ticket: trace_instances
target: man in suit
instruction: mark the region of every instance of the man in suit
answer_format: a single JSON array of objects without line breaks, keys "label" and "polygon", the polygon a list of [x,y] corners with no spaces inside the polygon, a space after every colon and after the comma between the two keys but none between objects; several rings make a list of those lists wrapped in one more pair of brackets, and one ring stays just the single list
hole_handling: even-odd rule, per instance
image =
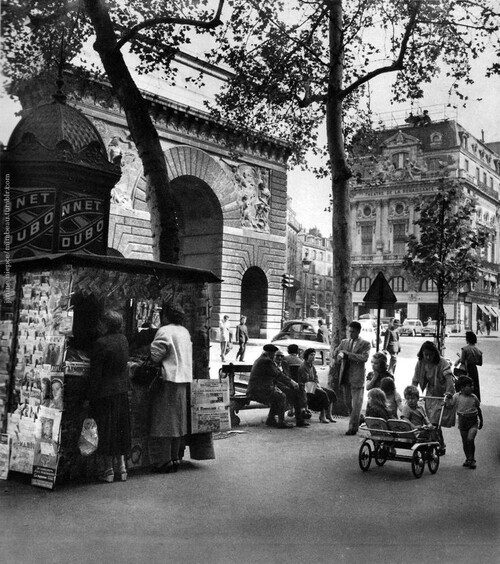
[{"label": "man in suit", "polygon": [[386,332],[384,337],[384,341],[383,350],[387,351],[390,356],[390,360],[388,370],[394,376],[397,360],[397,356],[401,350],[399,334],[399,330],[400,324],[399,320],[393,319]]},{"label": "man in suit", "polygon": [[[339,383],[349,412],[349,426],[346,435],[355,435],[359,427],[359,421],[363,399],[365,379],[365,365],[369,357],[371,346],[369,342],[360,338],[361,326],[359,322],[354,321],[349,324],[349,339],[342,340],[339,346],[334,350],[334,358],[341,363]],[[349,390],[351,395],[350,406],[347,399],[348,392]]]}]

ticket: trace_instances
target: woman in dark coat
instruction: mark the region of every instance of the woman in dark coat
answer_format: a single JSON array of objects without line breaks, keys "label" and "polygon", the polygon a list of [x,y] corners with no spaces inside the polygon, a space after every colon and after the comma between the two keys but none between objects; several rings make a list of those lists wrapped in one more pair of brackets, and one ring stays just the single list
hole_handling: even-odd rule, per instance
[{"label": "woman in dark coat", "polygon": [[101,469],[98,477],[101,481],[114,482],[113,458],[117,456],[119,468],[119,476],[122,481],[126,481],[127,475],[125,456],[130,448],[131,443],[128,394],[129,384],[127,365],[129,354],[127,338],[121,333],[123,318],[118,312],[108,311],[103,315],[102,322],[104,335],[96,341],[91,355],[90,388],[90,402],[91,412],[97,424],[99,439],[97,453],[100,457]]},{"label": "woman in dark coat", "polygon": [[476,346],[477,338],[474,332],[468,330],[465,335],[467,345],[461,349],[460,359],[458,360],[456,364],[461,363],[466,367],[467,375],[473,380],[473,392],[479,400],[481,400],[480,389],[477,366],[482,366],[483,361],[482,356],[482,351]]}]

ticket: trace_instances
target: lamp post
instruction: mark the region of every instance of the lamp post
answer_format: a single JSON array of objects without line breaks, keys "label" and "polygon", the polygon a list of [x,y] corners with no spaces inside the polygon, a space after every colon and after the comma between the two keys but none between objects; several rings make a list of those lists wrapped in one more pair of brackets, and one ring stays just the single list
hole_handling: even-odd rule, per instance
[{"label": "lamp post", "polygon": [[316,275],[313,279],[313,287],[315,294],[315,302],[313,306],[314,312],[314,317],[316,317],[319,309],[319,305],[318,300],[317,291],[320,285],[320,283]]},{"label": "lamp post", "polygon": [[302,265],[304,276],[304,296],[303,313],[302,318],[305,319],[307,314],[307,274],[309,273],[312,261],[308,257],[308,248],[305,251],[304,257],[302,261]]}]

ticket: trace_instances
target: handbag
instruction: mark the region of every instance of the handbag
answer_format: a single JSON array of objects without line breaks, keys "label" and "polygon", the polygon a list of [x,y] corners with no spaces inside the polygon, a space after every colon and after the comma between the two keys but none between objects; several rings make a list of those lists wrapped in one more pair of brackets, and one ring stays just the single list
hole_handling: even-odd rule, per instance
[{"label": "handbag", "polygon": [[94,419],[91,418],[87,418],[83,421],[81,433],[78,442],[78,447],[82,456],[88,456],[92,454],[97,450],[98,444],[98,432],[97,425]]},{"label": "handbag", "polygon": [[143,363],[136,368],[132,378],[133,383],[139,386],[151,386],[156,379],[159,378],[160,374],[161,366],[153,362],[153,360],[148,356],[143,362]]},{"label": "handbag", "polygon": [[454,367],[453,374],[456,378],[461,377],[459,376],[467,375],[467,369],[465,365],[466,364],[460,363],[458,365]]}]

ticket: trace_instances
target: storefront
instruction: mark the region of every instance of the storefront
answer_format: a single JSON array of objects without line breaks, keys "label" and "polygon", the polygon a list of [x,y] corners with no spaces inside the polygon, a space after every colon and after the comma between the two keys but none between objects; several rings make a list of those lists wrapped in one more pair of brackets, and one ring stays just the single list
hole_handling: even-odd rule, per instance
[{"label": "storefront", "polygon": [[[129,374],[131,378],[138,361],[134,356],[140,347],[138,337],[144,329],[158,324],[158,310],[165,302],[181,305],[186,315],[185,323],[193,342],[193,376],[197,379],[209,379],[209,346],[210,306],[208,298],[208,284],[221,282],[212,272],[162,263],[86,254],[55,254],[15,260],[9,264],[9,271],[1,277],[0,342],[0,410],[3,434],[0,443],[0,473],[15,472],[32,475],[32,484],[51,488],[56,481],[92,475],[94,460],[80,456],[77,445],[86,410],[89,374],[89,354],[98,332],[98,319],[105,310],[115,310],[122,314],[131,351]],[[150,394],[147,388],[134,385],[131,380],[130,394],[132,437],[128,468],[148,467],[151,449],[156,447],[148,438],[148,421]],[[190,434],[186,441],[192,459],[214,458],[210,433]]]}]

